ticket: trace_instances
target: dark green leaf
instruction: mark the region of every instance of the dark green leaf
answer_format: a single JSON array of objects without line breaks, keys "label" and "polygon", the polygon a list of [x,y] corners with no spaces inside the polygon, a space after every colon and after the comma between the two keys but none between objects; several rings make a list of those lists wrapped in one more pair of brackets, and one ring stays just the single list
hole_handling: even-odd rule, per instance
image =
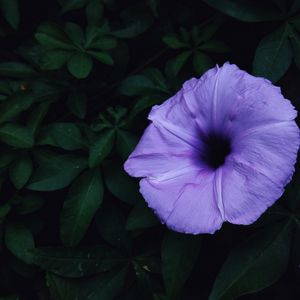
[{"label": "dark green leaf", "polygon": [[99,36],[98,38],[93,40],[90,45],[90,48],[93,49],[108,50],[112,49],[116,47],[118,43],[117,44],[117,39],[112,37],[104,36]]},{"label": "dark green leaf", "polygon": [[100,0],[93,0],[89,2],[89,3],[86,7],[86,12],[87,20],[89,25],[98,25],[102,17],[103,13],[103,6]]},{"label": "dark green leaf", "polygon": [[83,53],[79,53],[72,56],[67,63],[68,69],[73,76],[79,79],[83,79],[87,77],[90,73],[93,67],[93,62],[91,58],[87,55]]},{"label": "dark green leaf", "polygon": [[190,51],[187,51],[183,52],[174,58],[171,62],[172,68],[172,72],[174,76],[177,76],[179,72],[182,68],[190,56],[191,56],[192,52]]},{"label": "dark green leaf", "polygon": [[58,247],[50,247],[38,248],[30,250],[29,253],[32,263],[37,265],[43,269],[64,277],[76,278],[89,276],[100,272],[104,272],[114,268],[124,262],[125,260],[121,253],[110,247],[105,245],[97,245],[97,246],[82,248]]},{"label": "dark green leaf", "polygon": [[166,36],[163,38],[163,42],[171,48],[175,49],[179,49],[188,47],[188,45],[180,40],[177,36]]},{"label": "dark green leaf", "polygon": [[64,50],[56,49],[54,50],[50,50],[45,53],[42,57],[40,63],[41,69],[46,70],[55,70],[59,69],[66,64],[69,59],[71,54]]},{"label": "dark green leaf", "polygon": [[20,189],[26,184],[30,177],[32,173],[33,165],[32,166],[32,161],[29,155],[25,155],[27,156],[22,157],[15,161],[14,162],[10,167],[9,173],[11,181],[17,189]]},{"label": "dark green leaf", "polygon": [[204,43],[200,46],[199,47],[200,50],[211,52],[220,53],[226,52],[230,51],[230,49],[224,42],[216,40],[211,40]]},{"label": "dark green leaf", "polygon": [[89,0],[64,0],[63,3],[61,12],[64,13],[73,10],[79,9],[85,6],[88,1]]},{"label": "dark green leaf", "polygon": [[89,165],[92,169],[98,165],[102,162],[105,157],[109,155],[112,149],[114,141],[115,135],[115,131],[113,130],[107,130],[107,131],[98,135],[92,146],[90,147],[89,156]]},{"label": "dark green leaf", "polygon": [[262,39],[258,46],[256,50],[255,57],[253,63],[253,71],[254,75],[259,76],[265,77],[269,79],[273,82],[278,81],[285,73],[288,69],[291,63],[292,59],[292,49],[288,37],[290,33],[290,27],[287,23],[287,25],[281,27],[276,31],[268,35]]},{"label": "dark green leaf", "polygon": [[87,145],[84,140],[78,127],[73,123],[69,123],[53,123],[45,128],[41,131],[38,141],[37,139],[37,144],[41,145],[48,144],[60,147],[66,150],[73,150],[82,149],[88,146]]},{"label": "dark green leaf", "polygon": [[30,263],[30,256],[28,252],[28,250],[34,248],[34,240],[32,234],[24,225],[17,223],[16,223],[11,222],[7,224],[5,234],[5,243],[8,249],[18,258],[23,261],[27,263]]},{"label": "dark green leaf", "polygon": [[96,169],[87,171],[80,176],[77,180],[75,180],[70,189],[66,200],[65,200],[61,215],[61,238],[64,245],[69,246],[73,246],[79,243],[84,236],[96,212],[102,203],[103,193],[103,188],[102,179],[99,170]]},{"label": "dark green leaf", "polygon": [[2,151],[0,153],[0,169],[6,168],[10,163],[14,160],[15,156],[10,150],[10,152]]},{"label": "dark green leaf", "polygon": [[206,71],[211,68],[214,64],[214,63],[210,57],[205,54],[201,52],[198,51],[194,53],[193,60],[193,65],[197,75],[201,75]]},{"label": "dark green leaf", "polygon": [[137,200],[141,198],[139,191],[138,184],[137,182],[126,174],[123,168],[122,164],[116,162],[110,161],[106,161],[103,165],[104,171],[104,175],[105,183],[110,192],[116,197],[121,200],[127,203],[132,204],[136,202]]},{"label": "dark green leaf", "polygon": [[88,51],[89,56],[90,55],[94,58],[103,63],[107,65],[112,65],[114,62],[110,55],[104,52],[100,51]]},{"label": "dark green leaf", "polygon": [[70,22],[66,22],[64,28],[64,30],[65,32],[73,43],[75,45],[79,48],[81,48],[81,46],[83,46],[85,38],[84,35],[84,33],[81,27],[78,25],[74,23]]},{"label": "dark green leaf", "polygon": [[1,221],[8,215],[11,210],[11,206],[10,205],[6,203],[6,204],[0,206],[0,221]]},{"label": "dark green leaf", "polygon": [[163,241],[162,246],[162,272],[168,299],[176,299],[176,297],[180,291],[191,272],[198,257],[201,245],[201,238],[198,236],[186,235],[168,231]]},{"label": "dark green leaf", "polygon": [[83,279],[66,279],[62,278],[50,273],[47,276],[47,285],[49,286],[50,292],[54,300],[73,300],[77,299],[100,300],[113,300],[121,288],[123,284],[125,277],[127,269],[125,268],[123,269],[113,270],[91,278]]},{"label": "dark green leaf", "polygon": [[110,244],[128,252],[130,251],[131,245],[131,241],[130,237],[128,233],[125,229],[125,224],[126,218],[116,205],[106,205],[97,213],[96,218],[96,223],[99,231],[103,239]]},{"label": "dark green leaf", "polygon": [[134,149],[138,142],[138,137],[131,133],[125,130],[119,129],[117,132],[116,144],[117,150],[122,159],[127,159],[130,154]]},{"label": "dark green leaf", "polygon": [[87,163],[86,159],[80,156],[76,155],[62,155],[54,152],[46,151],[37,151],[36,154],[36,160],[39,165],[38,169],[35,169],[29,183],[26,188],[31,190],[42,191],[52,191],[60,189],[65,187],[71,183],[73,179],[87,167]]},{"label": "dark green leaf", "polygon": [[148,294],[155,293],[162,290],[158,280],[147,269],[147,266],[145,269],[145,265],[141,264],[141,261],[134,260],[133,263],[134,270],[138,281],[142,287]]},{"label": "dark green leaf", "polygon": [[44,198],[42,196],[34,194],[28,194],[24,196],[19,196],[17,202],[18,200],[18,203],[15,208],[15,210],[18,214],[23,215],[27,214],[32,213],[38,210],[44,206],[45,202]]},{"label": "dark green leaf", "polygon": [[30,148],[33,146],[34,142],[34,138],[32,133],[28,128],[15,124],[11,123],[7,123],[7,124],[0,126],[0,140],[9,145],[18,148]]},{"label": "dark green leaf", "polygon": [[242,295],[258,291],[269,286],[279,279],[285,270],[289,261],[291,230],[290,221],[277,224],[272,227],[268,227],[255,235],[247,239],[231,252],[224,264],[215,282],[213,289],[209,298],[211,300],[230,300]]},{"label": "dark green leaf", "polygon": [[50,103],[49,101],[44,101],[33,109],[30,113],[28,119],[27,127],[30,131],[35,137],[37,130],[38,132],[39,127],[47,113],[49,109]]},{"label": "dark green leaf", "polygon": [[75,47],[64,31],[58,25],[51,23],[43,23],[38,27],[37,32],[35,35],[35,37],[41,45],[45,46],[48,48],[57,48],[69,50],[73,50],[77,49]]},{"label": "dark green leaf", "polygon": [[146,18],[142,19],[144,20],[138,20],[128,24],[127,26],[121,29],[111,32],[112,35],[119,38],[131,38],[135,37],[139,35],[148,29],[152,24],[152,19]]},{"label": "dark green leaf", "polygon": [[17,29],[19,25],[20,20],[19,7],[18,0],[0,0],[0,8],[5,18],[10,25],[15,29]]},{"label": "dark green leaf", "polygon": [[133,75],[135,76],[131,76],[126,79],[121,83],[120,90],[121,94],[128,96],[133,96],[138,95],[143,92],[148,90],[157,90],[157,85],[150,80],[150,79],[143,75]]},{"label": "dark green leaf", "polygon": [[154,214],[154,212],[149,208],[145,202],[146,201],[139,201],[141,200],[137,201],[134,207],[131,211],[128,217],[126,224],[126,229],[129,230],[138,230],[147,228],[152,227],[159,224],[158,220]]},{"label": "dark green leaf", "polygon": [[300,36],[295,30],[291,30],[290,40],[292,45],[294,60],[296,65],[299,70],[300,68]]},{"label": "dark green leaf", "polygon": [[33,102],[33,96],[26,93],[18,93],[9,97],[4,101],[0,103],[0,123],[6,122],[17,116],[23,111],[27,110],[32,104]]},{"label": "dark green leaf", "polygon": [[70,111],[76,116],[81,119],[85,118],[87,106],[87,100],[88,102],[86,95],[82,93],[73,93],[68,96],[67,102],[67,106]]},{"label": "dark green leaf", "polygon": [[0,76],[7,77],[17,78],[21,78],[21,79],[33,77],[37,75],[37,72],[33,69],[27,65],[22,63],[16,62],[3,62],[5,63],[0,63]]},{"label": "dark green leaf", "polygon": [[208,4],[222,12],[228,15],[238,19],[242,21],[251,22],[255,22],[277,20],[283,18],[283,15],[277,8],[270,4],[266,5],[262,2],[257,3],[253,1],[249,0],[204,0],[204,2]]}]

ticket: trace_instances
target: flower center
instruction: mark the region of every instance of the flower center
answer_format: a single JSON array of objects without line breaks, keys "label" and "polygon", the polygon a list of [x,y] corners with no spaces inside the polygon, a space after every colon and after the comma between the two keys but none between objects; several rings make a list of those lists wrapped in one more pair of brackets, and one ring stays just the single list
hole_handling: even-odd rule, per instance
[{"label": "flower center", "polygon": [[213,133],[212,133],[202,138],[204,143],[204,149],[202,154],[201,152],[201,158],[210,168],[215,169],[216,169],[224,164],[227,156],[230,154],[231,150],[231,146],[230,139],[225,136],[221,134]]}]

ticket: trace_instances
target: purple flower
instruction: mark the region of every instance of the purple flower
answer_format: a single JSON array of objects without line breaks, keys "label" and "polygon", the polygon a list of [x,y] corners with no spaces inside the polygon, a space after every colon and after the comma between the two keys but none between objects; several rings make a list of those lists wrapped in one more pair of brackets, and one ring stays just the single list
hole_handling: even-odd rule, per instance
[{"label": "purple flower", "polygon": [[125,163],[125,169],[131,176],[144,178],[140,181],[140,190],[148,204],[169,228],[176,231],[195,234],[202,233],[213,233],[220,228],[225,221],[235,224],[251,224],[284,193],[284,187],[291,179],[299,145],[299,130],[294,120],[297,114],[290,102],[282,96],[280,89],[264,78],[257,78],[241,70],[237,66],[226,63],[221,67],[216,67],[208,71],[199,79],[193,78],[185,83],[180,91],[161,105],[153,107],[148,117],[152,122],[145,131],[138,145]]}]

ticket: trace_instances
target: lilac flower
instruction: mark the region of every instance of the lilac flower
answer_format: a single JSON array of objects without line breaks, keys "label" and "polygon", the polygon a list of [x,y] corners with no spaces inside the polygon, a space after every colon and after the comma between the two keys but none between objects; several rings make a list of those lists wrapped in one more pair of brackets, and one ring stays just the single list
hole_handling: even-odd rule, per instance
[{"label": "lilac flower", "polygon": [[220,228],[225,221],[235,224],[251,224],[282,195],[285,186],[291,179],[299,145],[299,130],[294,120],[297,114],[290,102],[283,97],[279,88],[272,85],[268,80],[252,76],[233,65],[226,63],[221,67],[216,67],[208,71],[199,79],[193,78],[185,83],[180,91],[161,105],[153,107],[149,117],[152,122],[145,131],[138,145],[125,163],[125,169],[131,176],[144,178],[140,181],[140,190],[148,204],[169,228],[176,231],[195,234],[202,233],[213,233]]}]

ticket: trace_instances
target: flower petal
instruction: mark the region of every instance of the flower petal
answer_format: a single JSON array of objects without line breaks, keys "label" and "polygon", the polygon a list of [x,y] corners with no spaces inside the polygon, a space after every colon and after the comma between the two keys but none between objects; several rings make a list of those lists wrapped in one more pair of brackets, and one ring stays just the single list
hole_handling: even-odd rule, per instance
[{"label": "flower petal", "polygon": [[222,170],[223,175],[222,180],[222,191],[225,214],[225,220],[235,224],[242,224],[247,225],[252,223],[270,206],[281,196],[284,190],[282,185],[276,183],[271,180],[265,175],[254,168],[250,165],[232,160],[228,160]]},{"label": "flower petal", "polygon": [[214,197],[214,173],[207,171],[200,172],[194,171],[171,180],[162,182],[158,182],[150,179],[142,179],[140,183],[140,190],[148,204],[152,208],[162,221],[171,229],[175,231],[194,234],[205,233],[213,233],[221,227],[223,220]]},{"label": "flower petal", "polygon": [[233,149],[231,157],[237,162],[240,162],[250,166],[267,177],[272,181],[283,187],[290,181],[294,170],[294,165],[296,161],[297,153],[299,146],[299,129],[294,121],[285,121],[287,122],[271,126],[267,125],[253,128],[250,132],[250,130],[246,131],[235,139],[232,145]]},{"label": "flower petal", "polygon": [[174,135],[162,127],[157,128],[154,124],[150,124],[145,131],[139,143],[124,165],[126,172],[132,176],[137,177],[149,177],[156,178],[156,180],[164,180],[178,176],[182,173],[189,172],[193,170],[198,170],[202,168],[197,159],[198,150],[178,137]]},{"label": "flower petal", "polygon": [[240,134],[244,135],[249,130],[251,131],[256,128],[263,128],[269,126],[271,127],[283,124],[287,121],[293,121],[296,117],[297,113],[289,100],[285,99],[282,95],[280,89],[263,78],[256,78],[248,74],[245,75],[243,80],[247,83],[249,81],[244,91],[239,94],[237,100],[232,107],[231,111],[228,112],[226,129],[230,134],[232,136],[236,136]]}]

